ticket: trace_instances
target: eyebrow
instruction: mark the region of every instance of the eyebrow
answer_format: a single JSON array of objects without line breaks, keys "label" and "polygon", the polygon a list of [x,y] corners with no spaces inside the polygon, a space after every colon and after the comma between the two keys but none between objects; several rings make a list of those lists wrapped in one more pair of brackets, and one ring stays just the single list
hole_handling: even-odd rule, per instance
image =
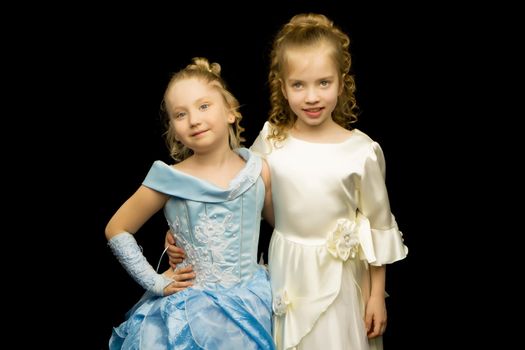
[{"label": "eyebrow", "polygon": [[[205,96],[200,98],[199,98],[190,103],[190,105],[197,105],[203,102],[204,101],[210,101],[211,103],[211,97],[209,96]],[[174,111],[175,110],[180,109],[186,109],[186,107],[180,106],[173,106]]]},{"label": "eyebrow", "polygon": [[[327,76],[316,79],[315,81],[332,80],[336,77],[333,75],[329,75],[331,76]],[[296,82],[299,81],[299,82],[303,82],[304,80],[296,78],[291,77],[285,80],[290,81]]]}]

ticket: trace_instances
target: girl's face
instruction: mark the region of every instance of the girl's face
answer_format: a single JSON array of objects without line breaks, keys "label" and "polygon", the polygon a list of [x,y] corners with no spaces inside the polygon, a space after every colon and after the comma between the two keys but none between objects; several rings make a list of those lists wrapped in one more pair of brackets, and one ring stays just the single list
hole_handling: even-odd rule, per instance
[{"label": "girl's face", "polygon": [[330,47],[323,45],[317,48],[298,48],[288,49],[286,53],[286,67],[282,84],[282,91],[292,110],[298,118],[296,122],[307,128],[316,127],[326,122],[332,120],[332,113],[336,106],[338,97],[340,93],[340,78],[334,62],[330,57]]},{"label": "girl's face", "polygon": [[227,110],[223,97],[217,87],[196,78],[192,78],[175,82],[168,90],[166,94],[166,103],[169,111],[171,127],[175,127],[175,134],[177,139],[196,153],[209,151],[225,145],[229,148],[229,125],[235,122],[235,116]]}]

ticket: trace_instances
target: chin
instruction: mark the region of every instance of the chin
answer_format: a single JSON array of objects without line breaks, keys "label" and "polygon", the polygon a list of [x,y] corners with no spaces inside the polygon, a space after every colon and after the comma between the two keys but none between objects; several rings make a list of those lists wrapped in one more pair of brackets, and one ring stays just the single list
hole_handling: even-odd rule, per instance
[{"label": "chin", "polygon": [[317,118],[309,118],[305,120],[303,118],[303,122],[308,125],[313,126],[317,126],[323,124],[325,121],[326,123],[327,118],[319,117]]}]

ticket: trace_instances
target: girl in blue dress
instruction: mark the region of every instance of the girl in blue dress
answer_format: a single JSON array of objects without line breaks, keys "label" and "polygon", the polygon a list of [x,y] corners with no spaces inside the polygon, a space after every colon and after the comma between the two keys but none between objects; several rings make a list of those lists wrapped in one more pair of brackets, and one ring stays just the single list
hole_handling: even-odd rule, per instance
[{"label": "girl in blue dress", "polygon": [[[241,146],[241,116],[237,99],[227,90],[220,76],[220,66],[203,58],[194,58],[192,63],[174,75],[167,86],[162,106],[166,116],[166,140],[175,164],[169,165],[161,161],[154,162],[140,187],[116,212],[107,225],[105,232],[111,250],[126,270],[147,292],[129,312],[126,320],[114,329],[109,344],[112,349],[275,349],[272,337],[272,298],[267,270],[256,262],[261,215],[271,222],[273,215],[269,169],[262,159]],[[178,246],[185,250],[186,257],[176,272],[171,268],[161,274],[157,273],[144,257],[134,237],[143,224],[162,208]]]}]

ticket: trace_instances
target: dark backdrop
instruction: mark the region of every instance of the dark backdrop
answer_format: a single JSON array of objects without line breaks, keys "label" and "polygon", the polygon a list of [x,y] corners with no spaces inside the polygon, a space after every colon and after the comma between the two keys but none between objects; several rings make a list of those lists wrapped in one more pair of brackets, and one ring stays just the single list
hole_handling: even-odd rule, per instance
[{"label": "dark backdrop", "polygon": [[[77,337],[76,348],[105,349],[113,327],[123,321],[125,312],[139,299],[143,291],[126,273],[109,251],[103,229],[113,213],[140,185],[153,161],[160,159],[171,163],[165,146],[158,112],[161,98],[171,73],[182,68],[196,55],[221,63],[223,75],[231,90],[241,103],[247,146],[251,145],[267,117],[269,107],[267,77],[270,44],[279,27],[295,14],[303,12],[319,12],[328,16],[350,36],[358,102],[362,112],[357,126],[381,144],[386,156],[387,180],[392,208],[410,251],[407,259],[387,267],[387,280],[389,325],[385,338],[385,349],[417,348],[423,335],[439,342],[442,332],[428,326],[438,307],[430,297],[443,283],[427,265],[441,249],[434,234],[436,218],[431,214],[431,200],[438,192],[431,178],[433,168],[430,145],[434,127],[430,85],[440,75],[429,62],[436,57],[429,46],[439,44],[426,29],[434,17],[423,11],[413,15],[414,10],[398,5],[376,5],[365,8],[352,1],[280,1],[236,5],[221,1],[213,5],[198,2],[166,7],[137,5],[111,9],[100,6],[71,9],[68,15],[57,19],[54,28],[41,33],[36,28],[33,34],[47,44],[40,54],[47,58],[45,79],[59,85],[60,96],[56,108],[61,110],[60,120],[50,119],[48,126],[62,125],[57,131],[62,144],[55,149],[60,152],[61,186],[67,197],[54,219],[62,221],[60,239],[58,276],[61,298],[50,307],[55,312],[60,311],[66,327],[72,326],[76,331],[61,332],[59,328],[48,334],[50,341],[59,343],[64,333]],[[162,216],[157,214],[136,236],[145,253],[155,267],[162,251],[167,226]],[[260,251],[266,251],[271,231],[264,225],[261,234]],[[57,53],[50,57],[47,50]]]}]

